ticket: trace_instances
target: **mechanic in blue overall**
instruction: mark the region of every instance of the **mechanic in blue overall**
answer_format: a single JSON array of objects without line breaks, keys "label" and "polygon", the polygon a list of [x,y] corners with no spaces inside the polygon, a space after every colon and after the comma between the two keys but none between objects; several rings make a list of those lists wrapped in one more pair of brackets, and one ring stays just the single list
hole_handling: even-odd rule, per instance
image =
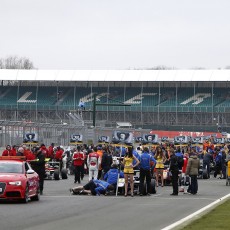
[{"label": "mechanic in blue overall", "polygon": [[147,195],[149,196],[151,195],[150,192],[151,174],[151,169],[156,165],[156,161],[153,156],[149,154],[149,149],[146,147],[144,147],[144,150],[141,156],[140,157],[140,165],[139,163],[140,171],[140,194],[138,195],[142,196],[143,195],[144,187],[144,182],[146,178],[147,191]]},{"label": "mechanic in blue overall", "polygon": [[[104,180],[108,182],[108,183],[113,185],[116,191],[118,176],[119,173],[119,178],[124,178],[124,173],[118,169],[118,166],[116,164],[113,164],[112,163],[111,168],[104,176]],[[118,172],[120,171],[120,173]]]},{"label": "mechanic in blue overall", "polygon": [[70,191],[72,195],[83,194],[93,195],[100,196],[102,194],[104,194],[105,195],[107,191],[112,191],[114,190],[114,186],[105,181],[101,180],[93,179],[94,180],[90,180],[86,185],[82,186],[75,187],[71,189],[70,190]]}]

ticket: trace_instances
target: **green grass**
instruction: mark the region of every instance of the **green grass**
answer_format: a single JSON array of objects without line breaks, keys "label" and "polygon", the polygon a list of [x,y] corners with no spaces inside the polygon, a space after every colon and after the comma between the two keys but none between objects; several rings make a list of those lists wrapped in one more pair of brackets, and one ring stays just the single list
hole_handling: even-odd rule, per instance
[{"label": "green grass", "polygon": [[187,227],[181,228],[184,230],[226,230],[230,229],[230,200],[227,200],[226,202],[218,206],[211,211],[205,215],[186,226]]}]

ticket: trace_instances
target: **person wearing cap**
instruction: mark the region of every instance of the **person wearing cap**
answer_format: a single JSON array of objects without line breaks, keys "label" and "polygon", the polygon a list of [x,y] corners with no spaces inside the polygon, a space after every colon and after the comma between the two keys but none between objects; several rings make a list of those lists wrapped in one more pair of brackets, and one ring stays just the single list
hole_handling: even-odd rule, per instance
[{"label": "person wearing cap", "polygon": [[30,163],[35,172],[39,175],[39,180],[40,194],[43,195],[44,184],[45,172],[45,157],[44,153],[42,153],[41,149],[38,147],[37,146],[34,150],[34,152],[36,159],[32,161],[30,161]]}]

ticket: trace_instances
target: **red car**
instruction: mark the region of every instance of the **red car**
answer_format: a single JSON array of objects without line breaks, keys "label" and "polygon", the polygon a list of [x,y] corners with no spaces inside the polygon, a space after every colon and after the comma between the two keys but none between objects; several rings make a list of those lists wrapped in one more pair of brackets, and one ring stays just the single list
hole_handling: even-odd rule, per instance
[{"label": "red car", "polygon": [[26,203],[30,200],[38,201],[40,197],[39,182],[39,177],[37,173],[33,170],[28,162],[26,162],[24,157],[2,156],[0,158],[0,200],[20,200]]}]

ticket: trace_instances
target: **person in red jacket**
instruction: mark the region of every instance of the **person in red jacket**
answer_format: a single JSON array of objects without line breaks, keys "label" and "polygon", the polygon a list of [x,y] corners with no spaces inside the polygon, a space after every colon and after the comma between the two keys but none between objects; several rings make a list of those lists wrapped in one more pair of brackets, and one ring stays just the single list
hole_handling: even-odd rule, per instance
[{"label": "person in red jacket", "polygon": [[3,151],[2,156],[12,156],[11,146],[9,145],[7,145],[5,150]]},{"label": "person in red jacket", "polygon": [[59,146],[58,146],[56,151],[54,159],[59,162],[60,162],[60,171],[62,168],[62,162],[64,150]]},{"label": "person in red jacket", "polygon": [[77,146],[77,150],[74,152],[72,157],[74,168],[75,179],[74,183],[78,182],[80,185],[80,178],[83,179],[84,175],[84,154],[81,150],[81,147],[79,146]]},{"label": "person in red jacket", "polygon": [[12,154],[12,156],[16,156],[17,150],[17,146],[15,145],[13,145],[11,150]]},{"label": "person in red jacket", "polygon": [[48,149],[48,158],[54,159],[54,143],[51,143],[51,144]]},{"label": "person in red jacket", "polygon": [[[36,159],[36,156],[33,150],[28,149],[27,151],[26,149],[26,159],[29,161],[31,161]],[[34,150],[36,148],[35,146]]]},{"label": "person in red jacket", "polygon": [[40,149],[45,156],[45,158],[49,158],[49,152],[45,145],[46,144],[41,144]]}]

